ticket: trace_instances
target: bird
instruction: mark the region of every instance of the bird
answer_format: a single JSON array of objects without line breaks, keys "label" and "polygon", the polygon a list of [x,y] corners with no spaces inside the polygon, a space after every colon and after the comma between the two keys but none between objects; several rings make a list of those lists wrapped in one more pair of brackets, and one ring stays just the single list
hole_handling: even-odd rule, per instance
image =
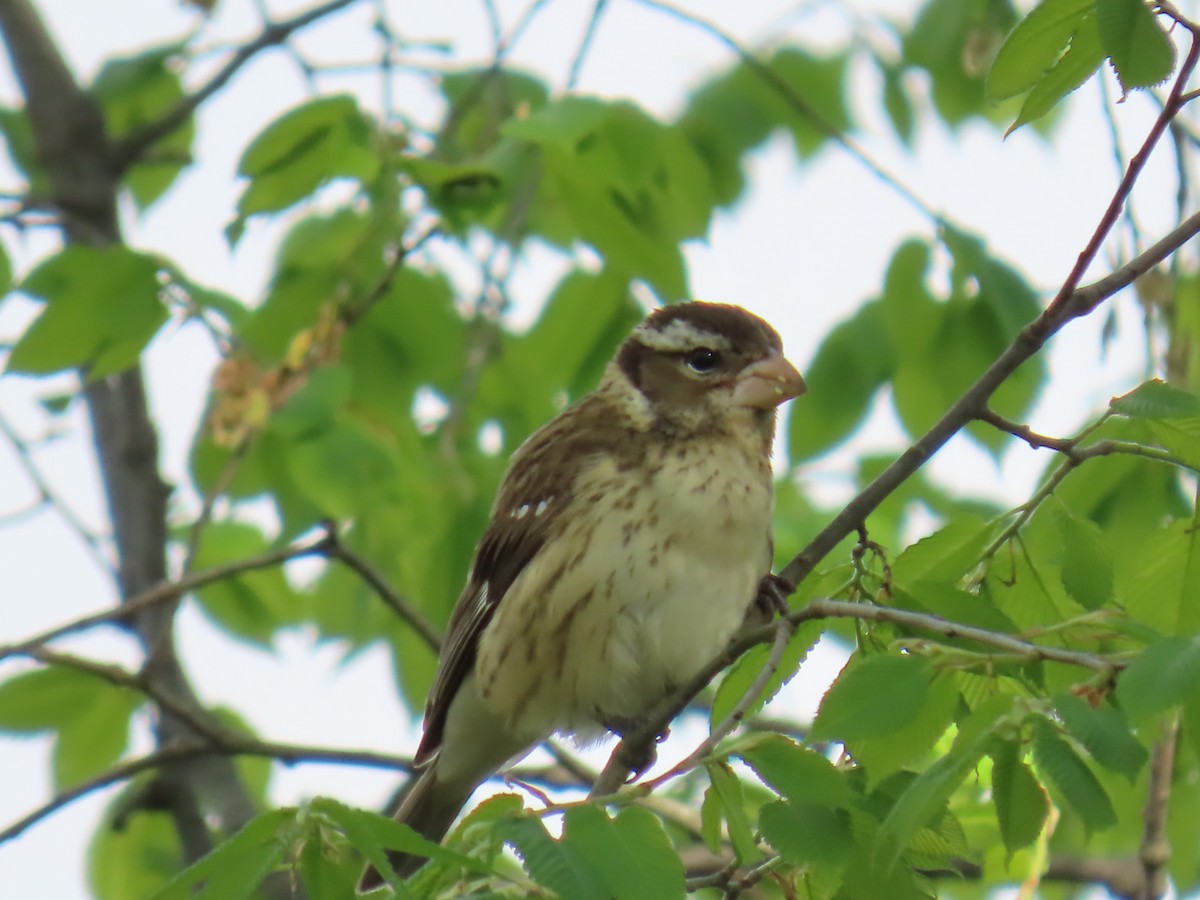
[{"label": "bird", "polygon": [[[440,842],[478,785],[555,733],[571,736],[581,745],[634,728],[672,689],[693,677],[727,644],[745,618],[771,565],[773,496],[771,456],[777,406],[807,390],[803,377],[784,356],[780,336],[765,320],[736,305],[694,301],[658,307],[634,328],[605,369],[598,386],[538,429],[513,453],[469,569],[469,577],[452,613],[427,704],[412,776],[397,801],[394,817],[433,842]],[[403,878],[427,861],[416,854],[389,852],[391,865]],[[380,872],[368,865],[358,885],[363,893],[383,884]]]}]

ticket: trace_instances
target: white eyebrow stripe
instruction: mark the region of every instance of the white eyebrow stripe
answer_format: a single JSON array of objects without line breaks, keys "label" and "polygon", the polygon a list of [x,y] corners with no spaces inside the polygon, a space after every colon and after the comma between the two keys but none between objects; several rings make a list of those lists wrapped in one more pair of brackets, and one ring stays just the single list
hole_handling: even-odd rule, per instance
[{"label": "white eyebrow stripe", "polygon": [[634,332],[639,342],[653,349],[664,351],[679,351],[694,348],[698,343],[718,349],[729,349],[729,341],[723,336],[699,329],[683,319],[674,319],[664,328],[650,328],[644,323],[636,328]]}]

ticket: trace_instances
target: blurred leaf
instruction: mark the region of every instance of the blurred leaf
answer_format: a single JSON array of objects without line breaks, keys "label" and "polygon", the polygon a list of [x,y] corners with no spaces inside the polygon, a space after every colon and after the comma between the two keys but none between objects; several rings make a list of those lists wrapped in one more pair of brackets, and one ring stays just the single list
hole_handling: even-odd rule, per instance
[{"label": "blurred leaf", "polygon": [[1125,715],[1119,710],[1106,704],[1094,708],[1073,693],[1063,693],[1054,698],[1055,709],[1067,732],[1086,749],[1092,758],[1109,769],[1125,776],[1132,782],[1137,776],[1148,757],[1147,751],[1132,733]]},{"label": "blurred leaf", "polygon": [[1124,91],[1153,86],[1166,80],[1175,65],[1174,46],[1160,25],[1155,12],[1142,0],[1096,0],[1096,18],[1104,51],[1108,54]]},{"label": "blurred leaf", "polygon": [[20,338],[8,358],[7,371],[43,375],[74,367],[84,367],[92,380],[123,371],[136,363],[142,351],[167,319],[167,311],[159,299],[158,260],[121,246],[99,249],[73,244],[42,262],[25,279],[19,290],[46,302],[41,314]]},{"label": "blurred leaf", "polygon": [[1034,722],[1033,751],[1036,768],[1061,794],[1081,818],[1085,828],[1089,833],[1106,829],[1117,824],[1117,818],[1107,793],[1095,776],[1079,756],[1059,735],[1053,725],[1042,718]]},{"label": "blurred leaf", "polygon": [[782,118],[788,125],[793,137],[797,153],[802,159],[814,155],[835,134],[845,134],[851,130],[853,123],[845,100],[848,57],[844,55],[817,57],[799,48],[789,47],[776,52],[768,64],[773,73],[791,90],[809,112],[803,112],[795,105],[775,96],[774,102],[785,108]]},{"label": "blurred leaf", "polygon": [[1096,610],[1110,601],[1113,596],[1112,552],[1102,531],[1096,523],[1072,514],[1061,506],[1057,517],[1063,544],[1063,560],[1061,574],[1063,584],[1072,597],[1088,610]]},{"label": "blurred leaf", "polygon": [[883,320],[883,311],[878,301],[872,301],[859,308],[854,316],[834,327],[823,340],[805,376],[810,392],[790,408],[788,430],[788,455],[793,462],[803,461],[827,451],[849,436],[865,420],[877,392],[894,372],[895,358]]},{"label": "blurred leaf", "polygon": [[331,180],[343,177],[367,181],[378,172],[379,160],[372,148],[373,126],[353,97],[342,95],[315,99],[296,107],[266,127],[244,152],[238,165],[238,174],[250,180],[237,205],[238,218],[232,227],[235,238],[240,232],[240,223],[253,214],[275,212],[288,208]]},{"label": "blurred leaf", "polygon": [[123,755],[129,743],[130,721],[133,714],[146,701],[142,694],[132,690],[118,687],[93,678],[93,690],[86,703],[76,709],[74,715],[64,720],[58,728],[52,755],[52,765],[55,786],[59,792],[79,784],[110,769]]},{"label": "blurred leaf", "polygon": [[783,735],[769,734],[749,746],[738,749],[737,753],[765,783],[785,798],[835,808],[849,807],[854,798],[847,777],[822,755],[806,747],[802,747]]},{"label": "blurred leaf", "polygon": [[[119,140],[147,125],[157,122],[184,99],[185,94],[175,62],[184,52],[183,45],[173,44],[129,57],[109,60],[100,71],[91,88],[103,110],[109,138]],[[137,207],[144,210],[161,196],[190,162],[195,130],[195,118],[189,115],[176,130],[160,139],[144,151],[136,162],[123,176]]]},{"label": "blurred leaf", "polygon": [[993,760],[991,792],[1004,845],[1009,856],[1034,843],[1041,833],[1050,810],[1049,799],[1029,767],[1021,758],[1022,752],[1014,742],[1006,741],[995,744],[989,753]]},{"label": "blurred leaf", "polygon": [[854,839],[847,814],[843,811],[798,799],[794,801],[768,803],[760,812],[759,826],[765,839],[769,842],[791,863],[802,867],[812,864],[840,867],[847,863],[854,850]]},{"label": "blurred leaf", "polygon": [[759,860],[762,855],[756,843],[746,810],[742,784],[729,766],[722,763],[709,763],[706,768],[714,795],[719,801],[723,817],[727,823],[728,835],[736,857],[740,863],[745,864]]},{"label": "blurred leaf", "polygon": [[[179,839],[169,812],[150,809],[139,809],[136,815],[126,814],[138,793],[146,789],[145,781],[136,781],[117,794],[108,805],[106,819],[93,835],[87,850],[87,881],[91,896],[97,900],[143,900],[183,869],[183,857]],[[113,815],[121,815],[120,823],[111,819]]]},{"label": "blurred leaf", "polygon": [[848,741],[885,735],[905,724],[925,703],[931,681],[928,665],[925,660],[910,656],[881,656],[857,657],[848,664],[824,696],[812,729],[812,738],[819,740],[829,739]]},{"label": "blurred leaf", "polygon": [[8,155],[18,173],[24,177],[27,182],[27,192],[34,196],[46,196],[49,191],[49,179],[40,164],[31,126],[27,112],[24,108],[8,108],[0,107],[0,132],[4,139]]},{"label": "blurred leaf", "polygon": [[295,810],[284,808],[266,812],[252,820],[232,837],[222,843],[209,854],[152,894],[150,900],[246,900],[257,895],[257,889],[264,879],[282,863],[300,833]]},{"label": "blurred leaf", "polygon": [[1117,694],[1122,708],[1131,719],[1138,721],[1182,703],[1200,691],[1200,637],[1166,637],[1145,649],[1119,676]]},{"label": "blurred leaf", "polygon": [[55,667],[49,667],[18,674],[0,682],[0,731],[12,734],[33,734],[56,729],[75,716],[92,702],[101,683],[94,677],[78,671]]},{"label": "blurred leaf", "polygon": [[583,900],[609,900],[612,895],[605,889],[603,877],[588,861],[579,848],[565,841],[555,841],[548,833],[543,823],[536,816],[523,816],[503,823],[502,832],[522,859],[531,878],[540,885],[553,891],[561,897],[579,898]]},{"label": "blurred leaf", "polygon": [[658,818],[645,809],[631,807],[620,810],[613,819],[602,809],[592,806],[569,809],[564,818],[563,841],[577,849],[601,877],[610,897],[620,900],[640,900],[647,897],[661,898],[684,897],[684,868]]},{"label": "blurred leaf", "polygon": [[[289,623],[302,620],[306,609],[287,583],[281,568],[274,565],[216,581],[200,589],[195,595],[202,610],[216,626],[269,651],[274,633]],[[203,532],[194,560],[195,569],[200,570],[252,558],[266,552],[270,545],[257,526],[231,521],[209,522]]]}]

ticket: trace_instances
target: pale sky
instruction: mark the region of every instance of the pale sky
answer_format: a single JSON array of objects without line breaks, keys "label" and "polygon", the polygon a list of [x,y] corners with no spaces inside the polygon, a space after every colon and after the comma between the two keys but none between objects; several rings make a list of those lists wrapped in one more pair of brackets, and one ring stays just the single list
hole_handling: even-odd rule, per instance
[{"label": "pale sky", "polygon": [[[798,167],[787,140],[779,137],[749,160],[750,192],[735,210],[716,217],[708,242],[687,248],[694,296],[743,304],[776,324],[790,356],[803,371],[828,328],[877,291],[889,256],[905,235],[929,236],[931,227],[890,189],[836,149]],[[1058,285],[1087,239],[1117,180],[1099,93],[1091,84],[1072,102],[1052,147],[1028,128],[1003,141],[993,128],[970,124],[956,136],[930,124],[909,155],[862,101],[862,146],[934,208],[988,238],[989,246],[1047,292]],[[228,641],[189,606],[178,619],[181,653],[205,701],[233,706],[272,739],[403,752],[418,733],[396,700],[391,670],[382,652],[368,652],[341,668],[337,648],[315,648],[308,634],[281,634],[273,656]],[[260,294],[281,227],[255,223],[232,256],[221,233],[238,195],[232,175],[238,156],[256,130],[305,96],[295,68],[282,53],[267,53],[201,112],[195,165],[145,220],[126,219],[126,233],[133,246],[162,251],[200,280],[250,300]],[[578,84],[581,91],[634,98],[655,113],[671,114],[707,72],[731,64],[729,53],[710,38],[628,0],[610,5]],[[0,642],[15,639],[112,604],[111,591],[73,535],[49,514],[1,531]],[[1029,424],[1050,434],[1068,434],[1112,396],[1136,384],[1142,368],[1137,309],[1125,297],[1118,302],[1122,338],[1100,360],[1100,320],[1073,323],[1055,343],[1050,359],[1053,382]],[[39,4],[78,74],[88,79],[106,57],[183,36],[198,20],[178,2],[55,0]],[[112,790],[70,806],[0,849],[0,896],[84,898],[83,848]],[[153,408],[163,427],[163,467],[169,481],[185,485],[186,457],[216,356],[198,329],[167,329],[151,347],[146,360]],[[839,46],[847,25],[831,10],[797,17],[786,0],[731,4],[711,0],[688,5],[747,42],[784,28],[812,48]],[[930,466],[936,479],[1016,504],[1027,494],[1045,458],[1014,447],[1000,469],[964,439],[956,439]],[[452,0],[436,3],[397,2],[389,6],[408,37],[453,40],[458,60],[485,62],[492,53],[479,2]],[[272,796],[282,804],[319,793],[377,806],[398,780],[395,774],[304,764],[276,772]],[[68,419],[73,429],[38,458],[56,487],[88,522],[101,525],[104,510],[79,406]],[[592,4],[550,3],[512,57],[546,75],[560,90]],[[48,740],[0,740],[0,821],[8,823],[49,799]],[[900,448],[900,433],[884,400],[862,438],[806,469],[805,477],[824,498],[847,497],[855,449]],[[314,59],[342,62],[365,58],[371,18],[364,9],[301,37],[297,44]],[[1140,223],[1152,240],[1172,225],[1173,159],[1163,151],[1138,190]],[[33,399],[68,381],[0,378],[0,411],[29,437],[40,427]],[[517,267],[518,319],[530,319],[563,267],[542,250]],[[841,657],[823,650],[778,702],[789,712],[812,710]],[[208,43],[245,41],[257,30],[252,4],[223,2]],[[133,666],[137,659],[132,643],[107,631],[64,642],[65,648]],[[33,498],[7,447],[0,444],[0,516]],[[1113,109],[1128,154],[1155,111],[1137,95]],[[24,268],[54,245],[43,236],[20,238],[5,228],[0,239]],[[0,338],[11,339],[33,312],[28,303],[0,305]],[[427,90],[411,79],[402,84],[419,116],[431,119],[438,113]],[[354,90],[374,103],[372,82],[330,78],[325,91]],[[854,73],[854,90],[867,98],[876,96],[876,74],[866,66]],[[907,15],[912,0],[875,0],[854,6]],[[0,65],[0,103],[18,102],[10,71]],[[505,23],[511,25],[526,3],[499,2]],[[269,5],[281,18],[309,4],[279,1]],[[15,175],[0,163],[0,193],[16,186]],[[141,723],[136,748],[149,747],[147,728]],[[195,509],[194,497],[183,495],[183,509]],[[0,678],[22,668],[5,663]]]}]

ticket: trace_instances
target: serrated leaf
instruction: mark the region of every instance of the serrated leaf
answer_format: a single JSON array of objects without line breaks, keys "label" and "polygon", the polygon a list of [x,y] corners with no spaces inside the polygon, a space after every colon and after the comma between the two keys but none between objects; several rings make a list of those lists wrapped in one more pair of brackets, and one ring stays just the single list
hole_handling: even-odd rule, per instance
[{"label": "serrated leaf", "polygon": [[579,898],[583,900],[610,900],[610,896],[603,886],[602,878],[578,849],[566,843],[553,840],[539,819],[531,816],[523,816],[500,825],[504,837],[520,855],[531,878],[539,884],[555,892],[561,897]]},{"label": "serrated leaf", "polygon": [[1117,817],[1107,793],[1095,776],[1071,746],[1062,739],[1053,725],[1042,718],[1034,722],[1033,752],[1037,769],[1061,794],[1080,817],[1088,834],[1117,825]]},{"label": "serrated leaf", "polygon": [[295,809],[275,809],[260,815],[198,862],[188,868],[162,888],[152,894],[149,900],[248,900],[256,895],[259,884],[283,861],[299,831]]},{"label": "serrated leaf", "polygon": [[1157,16],[1144,0],[1096,0],[1096,14],[1102,46],[1111,59],[1124,91],[1153,86],[1162,82],[1170,75],[1175,62],[1174,46],[1159,23]]},{"label": "serrated leaf", "polygon": [[970,570],[994,536],[998,527],[973,516],[961,516],[950,521],[937,531],[909,546],[892,563],[893,579],[899,585],[913,585],[921,582],[956,581]]},{"label": "serrated leaf", "polygon": [[761,854],[756,844],[746,811],[741,783],[730,767],[720,763],[711,763],[706,766],[712,787],[720,801],[724,818],[727,824],[729,838],[739,862],[744,863],[752,862],[760,858]]},{"label": "serrated leaf", "polygon": [[1063,544],[1063,557],[1061,576],[1063,585],[1075,600],[1088,610],[1096,610],[1110,601],[1113,596],[1114,579],[1112,565],[1113,553],[1104,534],[1096,523],[1073,514],[1067,507],[1059,506],[1056,518]]},{"label": "serrated leaf", "polygon": [[848,814],[819,804],[800,801],[780,802],[766,804],[760,812],[759,826],[764,838],[790,862],[801,867],[812,864],[840,867],[848,861],[854,849],[854,841]]},{"label": "serrated leaf", "polygon": [[1083,19],[1095,5],[1095,0],[1044,0],[1033,9],[1009,35],[997,54],[987,77],[987,93],[992,100],[1000,100],[1020,94],[1035,87],[1060,59]]},{"label": "serrated leaf", "polygon": [[1112,706],[1104,705],[1094,708],[1074,694],[1067,692],[1054,697],[1055,708],[1068,733],[1083,746],[1095,760],[1109,769],[1124,775],[1132,782],[1148,759],[1147,751],[1132,733],[1125,716]]},{"label": "serrated leaf", "polygon": [[646,897],[681,898],[685,895],[683,866],[658,818],[646,809],[631,807],[620,810],[614,819],[598,807],[586,806],[569,810],[564,817],[564,841],[576,847],[602,877],[614,900],[641,900]]},{"label": "serrated leaf", "polygon": [[875,785],[904,766],[918,763],[927,757],[951,724],[959,702],[958,682],[953,672],[941,672],[933,678],[927,697],[916,712],[903,724],[887,733],[874,738],[852,740],[849,745],[854,758],[866,771],[868,785]]},{"label": "serrated leaf", "polygon": [[1156,379],[1144,383],[1132,391],[1110,401],[1110,410],[1114,413],[1131,418],[1152,419],[1160,420],[1184,418],[1200,418],[1200,399],[1193,394],[1174,387]]},{"label": "serrated leaf", "polygon": [[737,755],[745,761],[765,783],[787,799],[837,808],[849,807],[855,797],[846,778],[827,758],[812,750],[801,746],[781,735],[772,735],[739,751]]},{"label": "serrated leaf", "polygon": [[1132,719],[1140,720],[1179,704],[1200,692],[1200,637],[1167,637],[1146,648],[1119,676],[1116,693],[1123,709]]},{"label": "serrated leaf", "polygon": [[885,868],[893,866],[920,828],[928,824],[939,811],[943,810],[952,794],[974,770],[982,757],[991,738],[990,731],[981,728],[978,734],[961,733],[948,753],[915,778],[900,795],[880,826],[875,845],[875,858]]},{"label": "serrated leaf", "polygon": [[885,735],[902,726],[920,709],[928,694],[931,678],[926,660],[911,656],[886,656],[856,657],[842,672],[824,696],[812,729],[812,738],[818,740],[832,739],[844,741]]},{"label": "serrated leaf", "polygon": [[[723,677],[717,689],[710,713],[710,726],[716,728],[733,710],[759,675],[771,655],[771,648],[766,645],[759,645],[744,653]],[[811,649],[821,635],[822,625],[816,622],[801,623],[792,636],[779,662],[778,668],[754,701],[745,710],[744,716],[752,716],[762,709],[788,680],[793,677]]]},{"label": "serrated leaf", "polygon": [[1041,833],[1050,810],[1049,799],[1030,768],[1023,760],[1016,744],[1006,740],[988,751],[993,760],[992,777],[992,797],[1003,842],[1009,856],[1034,842]]}]

